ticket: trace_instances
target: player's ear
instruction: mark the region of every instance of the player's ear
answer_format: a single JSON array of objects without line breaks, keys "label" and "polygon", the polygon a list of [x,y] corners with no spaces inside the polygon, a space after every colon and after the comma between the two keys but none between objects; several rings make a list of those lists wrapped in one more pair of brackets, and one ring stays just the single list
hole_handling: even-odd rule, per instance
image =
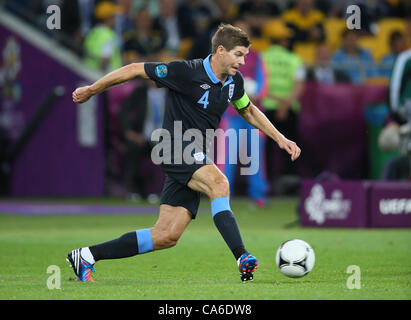
[{"label": "player's ear", "polygon": [[225,48],[223,45],[219,45],[217,48],[217,55],[221,56],[225,54],[227,50]]}]

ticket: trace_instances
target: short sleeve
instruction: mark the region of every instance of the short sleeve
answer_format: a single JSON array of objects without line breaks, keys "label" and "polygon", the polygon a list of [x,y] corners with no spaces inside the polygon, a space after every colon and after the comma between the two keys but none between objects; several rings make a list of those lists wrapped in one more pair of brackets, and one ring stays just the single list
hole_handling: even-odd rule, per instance
[{"label": "short sleeve", "polygon": [[231,100],[231,103],[233,107],[237,110],[239,110],[248,107],[250,103],[250,100],[246,93],[244,89],[244,80],[240,72],[237,72],[235,76],[234,77],[235,88],[233,96]]},{"label": "short sleeve", "polygon": [[150,79],[156,82],[159,87],[166,87],[172,90],[184,93],[187,87],[187,83],[189,78],[191,74],[192,68],[188,61],[178,60],[167,63],[157,62],[147,62],[144,64],[144,68],[147,75]]}]

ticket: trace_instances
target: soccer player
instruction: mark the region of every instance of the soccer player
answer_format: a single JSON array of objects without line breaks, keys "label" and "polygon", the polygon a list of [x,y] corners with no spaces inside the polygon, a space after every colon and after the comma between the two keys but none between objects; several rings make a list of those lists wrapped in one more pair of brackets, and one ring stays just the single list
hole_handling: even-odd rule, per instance
[{"label": "soccer player", "polygon": [[[280,133],[249,99],[243,88],[243,78],[238,69],[245,64],[245,58],[249,51],[250,41],[246,33],[233,25],[221,24],[212,39],[212,53],[205,59],[184,60],[165,63],[133,63],[113,71],[91,85],[78,88],[73,92],[73,102],[83,103],[93,96],[112,86],[117,85],[138,77],[155,81],[159,86],[168,88],[167,104],[163,124],[163,130],[167,130],[171,136],[170,147],[175,145],[176,139],[184,147],[190,144],[180,134],[174,135],[175,125],[181,125],[183,132],[192,128],[200,130],[206,142],[206,129],[217,129],[221,118],[230,102],[244,119],[276,142],[280,148],[289,153],[293,162],[298,158],[301,151],[295,142],[289,140]],[[200,193],[207,195],[211,202],[211,210],[214,223],[236,259],[242,281],[253,280],[253,274],[257,266],[257,259],[246,250],[236,220],[229,203],[229,183],[224,175],[208,157],[205,148],[203,152],[193,154],[194,162],[183,160],[179,150],[173,150],[168,154],[172,162],[166,161],[160,165],[167,177],[162,192],[158,219],[153,227],[129,232],[116,239],[88,247],[78,248],[69,252],[67,259],[70,263],[79,281],[93,281],[90,274],[94,271],[94,263],[100,260],[123,258],[172,247],[176,244],[190,221],[196,217],[200,199]]]}]

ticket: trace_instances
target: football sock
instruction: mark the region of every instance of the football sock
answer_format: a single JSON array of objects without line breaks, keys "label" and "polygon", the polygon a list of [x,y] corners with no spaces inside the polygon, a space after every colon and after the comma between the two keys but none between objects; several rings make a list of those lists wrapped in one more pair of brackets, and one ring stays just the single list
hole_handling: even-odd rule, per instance
[{"label": "football sock", "polygon": [[[148,252],[153,251],[153,243],[150,229],[142,229],[127,233],[116,239],[92,246],[89,247],[91,253],[95,261],[103,260],[108,259],[117,259],[129,257],[140,254]],[[83,255],[84,259],[90,263],[92,263],[86,259]]]},{"label": "football sock", "polygon": [[232,252],[236,260],[243,254],[247,252],[244,246],[238,226],[235,217],[232,212],[230,206],[228,197],[222,197],[214,199],[211,203],[211,207],[213,219],[216,226],[222,236]]}]

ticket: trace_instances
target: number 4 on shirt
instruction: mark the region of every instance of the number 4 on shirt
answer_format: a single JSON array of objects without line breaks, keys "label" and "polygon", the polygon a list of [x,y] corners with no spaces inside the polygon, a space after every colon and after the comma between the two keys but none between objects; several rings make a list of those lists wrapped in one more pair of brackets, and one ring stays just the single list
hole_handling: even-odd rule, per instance
[{"label": "number 4 on shirt", "polygon": [[209,97],[209,90],[207,90],[203,95],[197,102],[200,104],[202,104],[204,109],[206,109],[209,103],[208,99]]}]

